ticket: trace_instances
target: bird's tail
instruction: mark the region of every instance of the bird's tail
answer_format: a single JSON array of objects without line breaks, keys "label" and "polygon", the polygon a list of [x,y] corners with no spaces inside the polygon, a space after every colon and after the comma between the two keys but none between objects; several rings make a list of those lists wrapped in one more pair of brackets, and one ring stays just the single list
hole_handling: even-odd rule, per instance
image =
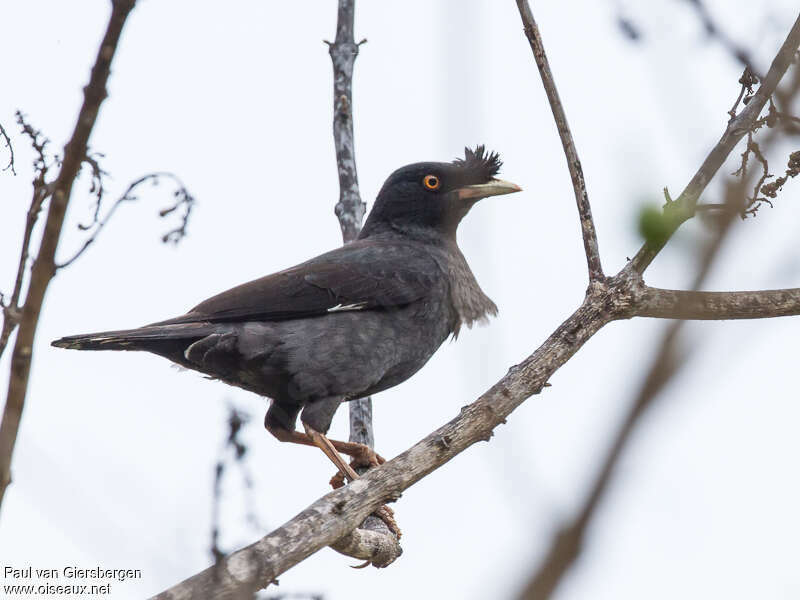
[{"label": "bird's tail", "polygon": [[215,331],[213,325],[206,323],[188,323],[185,324],[151,325],[134,329],[110,331],[96,333],[67,336],[51,342],[52,346],[62,348],[82,350],[124,350],[157,351],[176,344],[183,345],[189,341],[199,339]]}]

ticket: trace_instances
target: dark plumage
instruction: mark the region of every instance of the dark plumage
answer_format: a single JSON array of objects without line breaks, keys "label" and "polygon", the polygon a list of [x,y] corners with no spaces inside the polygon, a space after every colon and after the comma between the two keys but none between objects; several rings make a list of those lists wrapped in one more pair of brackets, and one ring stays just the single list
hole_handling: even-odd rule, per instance
[{"label": "dark plumage", "polygon": [[516,185],[494,179],[501,165],[499,157],[480,146],[452,163],[415,163],[395,171],[384,184],[357,240],[299,265],[234,288],[204,301],[181,316],[136,329],[66,337],[53,342],[54,346],[85,350],[139,350],[158,354],[174,362],[272,399],[265,424],[280,440],[299,441],[293,433],[299,413],[304,424],[319,432],[327,432],[336,409],[341,402],[366,396],[399,384],[420,369],[449,335],[457,335],[460,328],[495,314],[496,306],[481,290],[456,243],[456,226],[479,198],[519,191]]}]

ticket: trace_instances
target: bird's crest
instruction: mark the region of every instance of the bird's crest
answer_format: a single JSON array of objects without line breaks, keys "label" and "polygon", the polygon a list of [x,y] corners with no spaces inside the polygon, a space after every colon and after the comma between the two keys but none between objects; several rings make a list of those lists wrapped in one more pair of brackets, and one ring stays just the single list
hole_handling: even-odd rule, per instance
[{"label": "bird's crest", "polygon": [[452,164],[460,168],[474,172],[487,181],[497,175],[503,163],[500,158],[498,153],[494,152],[487,152],[484,145],[478,145],[474,151],[468,147],[465,147],[465,158],[456,158]]}]

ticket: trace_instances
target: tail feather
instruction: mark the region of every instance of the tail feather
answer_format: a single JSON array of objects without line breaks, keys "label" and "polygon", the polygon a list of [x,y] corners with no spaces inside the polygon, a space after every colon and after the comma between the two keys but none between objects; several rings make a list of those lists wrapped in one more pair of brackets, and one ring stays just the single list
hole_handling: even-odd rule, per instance
[{"label": "tail feather", "polygon": [[204,323],[192,323],[173,325],[152,325],[134,329],[110,331],[79,335],[67,336],[51,342],[52,346],[62,348],[82,350],[132,350],[157,351],[158,346],[172,345],[183,340],[189,341],[199,339],[214,332],[215,328],[212,324]]}]

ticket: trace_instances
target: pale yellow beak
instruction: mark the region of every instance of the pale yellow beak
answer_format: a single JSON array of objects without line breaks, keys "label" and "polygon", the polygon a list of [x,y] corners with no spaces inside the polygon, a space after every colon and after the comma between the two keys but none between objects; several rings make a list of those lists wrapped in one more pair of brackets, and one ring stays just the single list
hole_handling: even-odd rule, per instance
[{"label": "pale yellow beak", "polygon": [[454,191],[460,200],[475,200],[492,196],[503,195],[522,191],[522,188],[515,184],[504,180],[495,179],[487,183],[465,186]]}]

